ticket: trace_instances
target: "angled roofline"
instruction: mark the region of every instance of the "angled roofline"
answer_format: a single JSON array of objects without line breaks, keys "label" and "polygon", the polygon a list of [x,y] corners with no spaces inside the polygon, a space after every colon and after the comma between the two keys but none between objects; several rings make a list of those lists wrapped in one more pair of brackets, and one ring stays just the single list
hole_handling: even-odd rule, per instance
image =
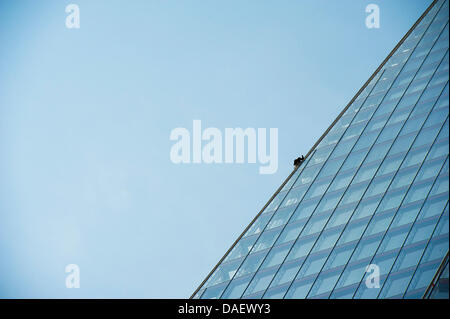
[{"label": "angled roofline", "polygon": [[[374,72],[358,91],[350,101],[326,130],[311,148],[305,156],[305,161],[310,156],[318,145],[328,133],[356,99],[383,67],[396,51],[404,42],[414,29],[418,25],[431,9],[436,4],[438,0],[434,0],[407,32],[397,44]],[[293,170],[259,212],[253,219],[223,256],[200,284],[190,297],[192,300],[195,295],[206,282],[230,252],[262,213],[283,188],[284,186],[295,173],[301,165],[294,167]]]}]

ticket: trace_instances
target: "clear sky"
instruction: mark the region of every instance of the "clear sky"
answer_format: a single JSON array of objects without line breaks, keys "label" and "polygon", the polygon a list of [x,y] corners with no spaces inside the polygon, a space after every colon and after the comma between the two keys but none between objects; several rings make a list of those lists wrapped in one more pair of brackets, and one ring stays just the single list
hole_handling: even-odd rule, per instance
[{"label": "clear sky", "polygon": [[[137,0],[129,1],[95,0],[51,1],[0,0],[0,298],[188,298],[291,171],[294,157],[305,154],[431,2],[407,0],[335,0],[162,1]],[[169,155],[173,142],[168,139],[172,128],[183,127],[192,130],[193,119],[201,119],[203,127],[230,128],[279,128],[279,169],[274,175],[259,175],[257,164],[172,164]],[[79,4],[81,29],[66,29],[65,5]],[[370,2],[380,6],[380,29],[367,29],[365,8]],[[77,264],[80,268],[80,289],[66,289],[66,264]]]}]

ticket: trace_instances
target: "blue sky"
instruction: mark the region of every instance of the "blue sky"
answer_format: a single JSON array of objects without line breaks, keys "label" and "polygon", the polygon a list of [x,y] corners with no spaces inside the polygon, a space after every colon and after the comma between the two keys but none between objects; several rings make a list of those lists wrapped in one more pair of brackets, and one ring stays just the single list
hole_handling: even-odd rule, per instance
[{"label": "blue sky", "polygon": [[[406,0],[276,1],[178,1],[49,1],[1,0],[0,8],[0,298],[186,298],[192,293],[290,172],[294,158],[306,153],[386,56],[431,2]],[[259,175],[257,164],[172,164],[169,154],[173,142],[168,139],[172,128],[183,127],[192,130],[193,119],[201,119],[203,127],[230,128],[278,128],[279,168],[274,175]],[[68,264],[79,264],[81,289],[66,289],[64,268]],[[66,29],[65,6],[70,3],[79,4],[81,29]],[[365,8],[370,2],[380,6],[380,29],[367,29]]]}]

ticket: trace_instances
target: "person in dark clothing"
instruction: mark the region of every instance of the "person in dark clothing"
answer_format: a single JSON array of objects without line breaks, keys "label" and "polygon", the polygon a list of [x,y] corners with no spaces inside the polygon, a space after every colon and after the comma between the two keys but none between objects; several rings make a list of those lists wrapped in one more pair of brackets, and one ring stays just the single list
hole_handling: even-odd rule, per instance
[{"label": "person in dark clothing", "polygon": [[294,162],[294,166],[299,166],[305,159],[305,158],[302,154],[302,156],[295,159]]}]

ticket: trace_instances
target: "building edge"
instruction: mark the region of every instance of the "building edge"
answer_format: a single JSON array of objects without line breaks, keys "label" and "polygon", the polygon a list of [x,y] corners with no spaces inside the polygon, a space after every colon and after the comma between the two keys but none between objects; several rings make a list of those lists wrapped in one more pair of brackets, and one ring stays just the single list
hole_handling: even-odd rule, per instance
[{"label": "building edge", "polygon": [[[369,78],[357,92],[349,102],[325,131],[319,138],[307,153],[305,156],[305,161],[313,152],[318,145],[339,120],[347,110],[384,66],[387,62],[408,37],[411,33],[438,1],[439,0],[433,0],[432,2],[396,45]],[[189,298],[192,299],[206,282],[230,252],[236,245],[265,209],[269,205],[299,168],[301,165],[294,167],[293,171],[288,176],[267,202],[238,237],[231,246],[199,285]]]}]

